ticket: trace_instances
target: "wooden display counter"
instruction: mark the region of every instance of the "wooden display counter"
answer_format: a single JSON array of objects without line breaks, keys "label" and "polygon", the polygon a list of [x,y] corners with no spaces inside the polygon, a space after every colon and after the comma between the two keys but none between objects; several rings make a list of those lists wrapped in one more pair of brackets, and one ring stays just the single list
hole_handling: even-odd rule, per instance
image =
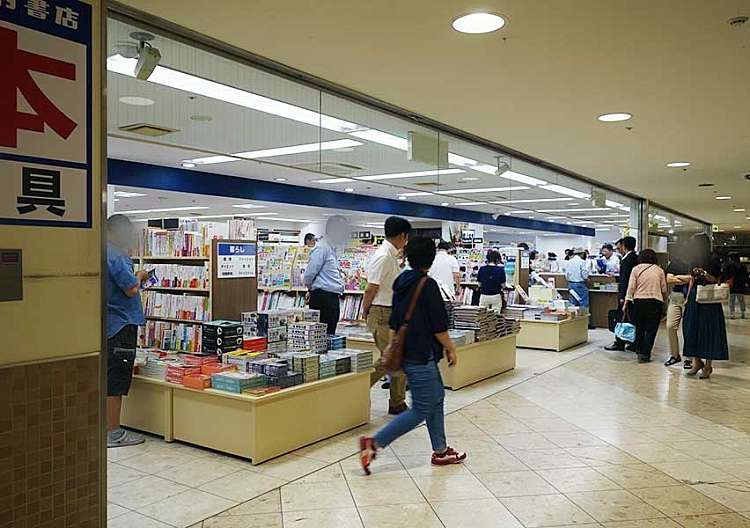
[{"label": "wooden display counter", "polygon": [[619,305],[617,290],[589,289],[590,315],[590,321],[593,326],[597,328],[608,328],[608,315],[609,311],[617,309]]},{"label": "wooden display counter", "polygon": [[450,368],[444,358],[439,365],[445,388],[455,390],[502,373],[514,369],[516,364],[516,335],[510,335],[504,337],[457,347],[458,362],[456,366]]},{"label": "wooden display counter", "polygon": [[588,341],[588,317],[578,317],[573,319],[567,319],[560,321],[553,321],[521,320],[521,329],[517,337],[517,343],[518,347],[558,351],[565,350]]},{"label": "wooden display counter", "polygon": [[[123,402],[123,425],[163,435],[167,441],[174,439],[251,459],[254,465],[367,423],[370,415],[370,370],[363,372],[346,374],[293,387],[263,396],[250,396],[211,389],[196,390],[158,380],[136,376],[130,394]],[[163,411],[153,411],[157,407]]]}]

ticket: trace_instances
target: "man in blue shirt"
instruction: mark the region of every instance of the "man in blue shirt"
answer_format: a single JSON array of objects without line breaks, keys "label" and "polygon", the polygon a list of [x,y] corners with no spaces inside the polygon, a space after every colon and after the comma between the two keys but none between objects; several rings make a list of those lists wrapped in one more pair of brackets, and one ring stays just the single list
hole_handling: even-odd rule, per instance
[{"label": "man in blue shirt", "polygon": [[107,385],[108,447],[117,447],[135,445],[145,442],[143,436],[123,429],[120,425],[120,419],[122,396],[127,395],[131,384],[136,350],[138,326],[145,324],[145,320],[139,292],[142,283],[149,275],[144,271],[133,272],[133,264],[126,251],[132,246],[134,234],[130,220],[122,215],[114,215],[107,220],[108,235],[106,289],[107,306],[106,319],[107,347]]},{"label": "man in blue shirt", "polygon": [[309,308],[320,310],[320,321],[327,324],[327,333],[331,335],[335,334],[340,314],[339,297],[344,293],[344,283],[339,264],[338,255],[338,248],[343,247],[348,240],[349,230],[348,221],[342,216],[336,215],[329,218],[326,224],[326,237],[318,243],[311,253],[309,262],[303,277],[304,283],[309,291]]},{"label": "man in blue shirt", "polygon": [[585,261],[582,257],[587,252],[582,248],[575,248],[573,256],[568,261],[565,265],[565,275],[569,284],[569,288],[573,293],[571,297],[572,304],[585,308],[588,312],[589,304],[589,294],[587,282],[589,275],[589,271]]}]

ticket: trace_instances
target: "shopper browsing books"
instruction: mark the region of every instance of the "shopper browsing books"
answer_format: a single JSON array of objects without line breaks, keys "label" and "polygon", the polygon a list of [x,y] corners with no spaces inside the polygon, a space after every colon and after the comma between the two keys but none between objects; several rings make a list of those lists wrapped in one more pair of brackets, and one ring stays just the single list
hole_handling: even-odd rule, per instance
[{"label": "shopper browsing books", "polygon": [[421,237],[412,238],[406,248],[406,253],[411,269],[400,274],[393,286],[394,291],[390,321],[390,330],[397,331],[404,323],[408,307],[417,291],[420,283],[424,282],[409,323],[403,345],[404,358],[402,366],[408,380],[412,397],[412,407],[394,419],[372,437],[360,437],[360,454],[361,464],[366,474],[370,473],[370,462],[376,458],[376,453],[415,428],[422,422],[426,423],[432,446],[431,464],[442,465],[461,463],[466,457],[466,453],[457,451],[447,446],[444,416],[444,388],[438,364],[445,353],[449,366],[455,365],[457,360],[455,346],[448,335],[449,321],[437,283],[426,275],[435,257],[435,246],[431,239]]},{"label": "shopper browsing books", "polygon": [[450,243],[442,241],[437,244],[437,253],[434,261],[429,271],[429,275],[437,281],[442,286],[454,295],[458,294],[460,290],[461,278],[460,267],[458,261],[455,256],[449,254],[449,251],[452,247]]},{"label": "shopper browsing books", "polygon": [[[363,312],[369,329],[372,333],[377,347],[382,354],[390,340],[390,320],[393,294],[393,283],[401,272],[399,256],[407,242],[411,224],[403,218],[392,216],[386,219],[384,227],[386,238],[370,259],[366,269],[368,280],[363,302]],[[405,380],[402,372],[395,372],[391,374],[390,387],[389,414],[397,415],[408,409],[405,400]],[[371,376],[371,385],[375,384],[386,372],[381,359],[376,362],[375,370]]]},{"label": "shopper browsing books", "polygon": [[490,249],[487,255],[487,264],[479,269],[477,277],[480,287],[480,294],[479,305],[491,308],[502,308],[503,302],[503,289],[507,279],[505,269],[501,262],[501,256],[499,252]]},{"label": "shopper browsing books", "polygon": [[106,315],[107,351],[107,408],[108,428],[107,447],[117,447],[135,445],[145,442],[143,436],[123,429],[120,425],[120,420],[122,397],[128,394],[131,385],[137,340],[138,326],[145,324],[145,320],[139,292],[141,285],[148,277],[148,273],[144,271],[133,272],[133,264],[127,253],[134,240],[134,232],[128,218],[122,215],[114,215],[108,219],[107,226],[108,234],[106,288],[107,307]]},{"label": "shopper browsing books", "polygon": [[348,239],[349,224],[343,216],[336,215],[329,218],[326,224],[326,236],[313,249],[310,254],[310,259],[302,280],[309,291],[309,308],[320,310],[320,321],[327,324],[327,332],[331,335],[335,334],[340,314],[339,297],[344,293],[344,282],[339,266],[338,254],[341,247],[345,246]]}]

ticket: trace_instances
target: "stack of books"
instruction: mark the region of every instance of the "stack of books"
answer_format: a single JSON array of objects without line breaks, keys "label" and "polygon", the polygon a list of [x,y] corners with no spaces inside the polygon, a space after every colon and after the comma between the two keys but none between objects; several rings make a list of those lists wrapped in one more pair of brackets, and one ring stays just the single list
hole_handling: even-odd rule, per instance
[{"label": "stack of books", "polygon": [[328,350],[338,350],[336,349],[346,348],[346,337],[342,335],[328,335]]},{"label": "stack of books", "polygon": [[171,363],[167,366],[164,381],[177,384],[183,384],[183,378],[188,375],[197,375],[201,374],[201,366],[189,366],[182,364]]},{"label": "stack of books", "polygon": [[474,332],[471,330],[462,330],[450,329],[449,332],[449,336],[456,346],[461,346],[470,344],[474,343]]},{"label": "stack of books", "polygon": [[327,349],[327,325],[323,323],[311,322],[292,323],[288,328],[288,347],[290,351],[308,351],[318,354],[325,353]]},{"label": "stack of books", "polygon": [[275,376],[268,377],[268,385],[271,387],[278,387],[282,389],[302,384],[303,382],[303,377],[301,373],[290,372],[285,376],[273,377]]},{"label": "stack of books", "polygon": [[243,328],[241,323],[236,321],[216,320],[203,324],[201,353],[220,355],[243,347]]},{"label": "stack of books", "polygon": [[351,362],[351,372],[359,372],[366,371],[373,368],[373,355],[372,351],[361,350],[357,349],[345,348],[334,351],[330,351],[329,354],[335,357],[349,357]]},{"label": "stack of books", "polygon": [[324,379],[336,376],[336,358],[331,357],[327,355],[319,355],[319,379]]},{"label": "stack of books", "polygon": [[251,372],[255,372],[264,374],[268,376],[273,376],[278,377],[287,375],[289,368],[287,361],[276,358],[268,358],[252,361],[248,366]]},{"label": "stack of books", "polygon": [[320,366],[319,365],[319,355],[315,353],[310,354],[292,354],[292,369],[294,372],[302,374],[303,382],[316,381],[319,377]]},{"label": "stack of books", "polygon": [[291,308],[293,309],[286,310],[287,314],[288,322],[290,325],[295,322],[320,322],[320,311],[318,310],[306,308]]},{"label": "stack of books", "polygon": [[267,385],[268,380],[266,376],[258,373],[240,372],[224,372],[211,375],[211,382],[212,388],[219,390],[240,394],[245,390],[259,387],[263,387]]},{"label": "stack of books", "polygon": [[494,338],[496,331],[496,322],[495,317],[490,314],[486,307],[464,305],[455,308],[455,320],[454,327],[457,329],[463,329],[474,330],[476,341],[480,341]]}]

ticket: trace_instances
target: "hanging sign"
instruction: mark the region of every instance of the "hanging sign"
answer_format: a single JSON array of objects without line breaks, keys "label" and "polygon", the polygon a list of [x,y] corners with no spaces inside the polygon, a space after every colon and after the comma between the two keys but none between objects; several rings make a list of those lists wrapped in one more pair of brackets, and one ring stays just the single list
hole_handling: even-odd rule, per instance
[{"label": "hanging sign", "polygon": [[256,276],[256,257],[257,247],[255,243],[227,243],[219,242],[217,245],[217,279],[236,278],[247,278]]},{"label": "hanging sign", "polygon": [[75,0],[0,0],[0,55],[4,64],[0,82],[0,184],[3,190],[0,194],[0,224],[11,224],[65,227],[90,227],[92,211],[92,14],[91,5]]}]

